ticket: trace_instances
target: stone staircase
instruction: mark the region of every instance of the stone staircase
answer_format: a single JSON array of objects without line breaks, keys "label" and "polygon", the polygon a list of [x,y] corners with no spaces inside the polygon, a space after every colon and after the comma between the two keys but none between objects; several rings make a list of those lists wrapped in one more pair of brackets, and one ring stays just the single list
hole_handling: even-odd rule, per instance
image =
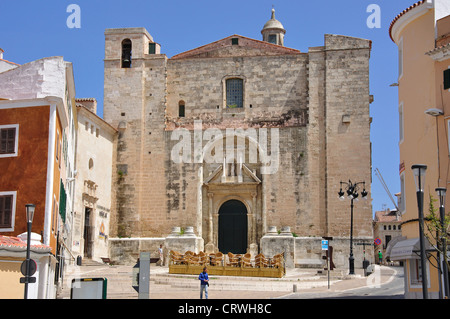
[{"label": "stone staircase", "polygon": [[[322,276],[316,276],[312,275],[301,279],[297,278],[285,279],[287,278],[268,278],[246,277],[222,276],[209,276],[210,280],[210,285],[209,289],[213,291],[235,291],[239,290],[244,291],[262,291],[293,292],[295,286],[297,290],[328,286],[327,283]],[[194,275],[168,275],[160,274],[153,277],[152,281],[156,284],[161,285],[168,285],[173,288],[198,290],[199,285],[198,276]]]},{"label": "stone staircase", "polygon": [[[325,287],[328,283],[326,273],[320,274],[313,270],[297,269],[292,269],[287,271],[286,277],[280,278],[238,277],[232,276],[210,276],[210,291],[261,291],[292,292],[296,290],[306,289],[318,287]],[[127,265],[110,265],[93,262],[85,260],[82,266],[74,266],[67,267],[62,286],[59,290],[57,296],[58,299],[70,299],[71,283],[73,278],[107,278],[107,299],[138,299],[138,292],[132,287],[133,277],[133,266]],[[151,293],[156,291],[159,293],[181,291],[197,291],[199,287],[198,275],[182,275],[168,274],[168,268],[155,266],[151,264],[150,289]],[[330,279],[332,284],[342,279],[340,273],[334,272]]]},{"label": "stone staircase", "polygon": [[63,280],[62,285],[58,290],[57,299],[70,299],[72,279],[77,278],[107,278],[107,299],[137,299],[138,294],[132,286],[133,272],[133,267],[131,266],[115,265],[111,266],[107,264],[97,263],[92,261],[84,260],[82,266],[78,266],[74,265],[66,267],[66,271]]}]

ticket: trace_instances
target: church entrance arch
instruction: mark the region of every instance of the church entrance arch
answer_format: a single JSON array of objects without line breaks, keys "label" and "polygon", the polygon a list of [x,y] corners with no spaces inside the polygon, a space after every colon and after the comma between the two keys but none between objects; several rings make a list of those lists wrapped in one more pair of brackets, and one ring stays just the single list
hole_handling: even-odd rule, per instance
[{"label": "church entrance arch", "polygon": [[229,200],[222,204],[219,210],[219,219],[218,226],[219,230],[218,239],[218,245],[219,251],[225,254],[229,252],[237,254],[241,254],[246,253],[248,237],[248,219],[246,206],[240,200]]}]

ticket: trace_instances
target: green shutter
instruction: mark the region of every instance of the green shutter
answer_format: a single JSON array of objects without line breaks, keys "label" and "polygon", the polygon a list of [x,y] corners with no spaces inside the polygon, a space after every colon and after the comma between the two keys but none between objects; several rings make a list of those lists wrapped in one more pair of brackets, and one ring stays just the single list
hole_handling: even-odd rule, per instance
[{"label": "green shutter", "polygon": [[155,54],[156,52],[156,44],[154,43],[149,43],[149,54]]},{"label": "green shutter", "polygon": [[65,191],[63,183],[61,179],[60,191],[59,210],[63,223],[65,223],[66,215],[66,203],[67,195]]}]

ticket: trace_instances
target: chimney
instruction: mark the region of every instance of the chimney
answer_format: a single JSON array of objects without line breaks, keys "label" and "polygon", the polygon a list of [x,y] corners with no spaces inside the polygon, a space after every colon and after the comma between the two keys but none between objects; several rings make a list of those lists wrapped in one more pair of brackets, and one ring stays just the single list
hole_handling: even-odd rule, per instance
[{"label": "chimney", "polygon": [[96,114],[97,110],[97,102],[95,98],[75,98],[76,104],[80,104],[93,113]]},{"label": "chimney", "polygon": [[3,59],[3,56],[4,50],[0,48],[0,59]]}]

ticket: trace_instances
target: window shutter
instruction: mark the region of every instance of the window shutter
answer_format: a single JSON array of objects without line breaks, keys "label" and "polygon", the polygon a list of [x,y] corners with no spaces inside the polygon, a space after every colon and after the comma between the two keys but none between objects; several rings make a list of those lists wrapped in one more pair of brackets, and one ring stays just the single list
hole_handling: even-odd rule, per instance
[{"label": "window shutter", "polygon": [[179,117],[185,117],[185,106],[186,105],[183,104],[179,105]]},{"label": "window shutter", "polygon": [[450,69],[446,69],[448,70],[445,70],[443,74],[444,74],[444,89],[450,89]]},{"label": "window shutter", "polygon": [[60,204],[59,208],[59,212],[61,216],[63,223],[65,223],[66,217],[66,202],[67,196],[62,179],[60,182],[60,199],[59,204]]},{"label": "window shutter", "polygon": [[11,228],[12,226],[12,216],[13,196],[0,196],[0,228]]},{"label": "window shutter", "polygon": [[156,52],[156,44],[154,43],[149,43],[149,54],[155,54]]},{"label": "window shutter", "polygon": [[15,145],[16,129],[14,128],[7,128],[5,129],[1,129],[0,132],[0,154],[10,154],[15,152]]}]

